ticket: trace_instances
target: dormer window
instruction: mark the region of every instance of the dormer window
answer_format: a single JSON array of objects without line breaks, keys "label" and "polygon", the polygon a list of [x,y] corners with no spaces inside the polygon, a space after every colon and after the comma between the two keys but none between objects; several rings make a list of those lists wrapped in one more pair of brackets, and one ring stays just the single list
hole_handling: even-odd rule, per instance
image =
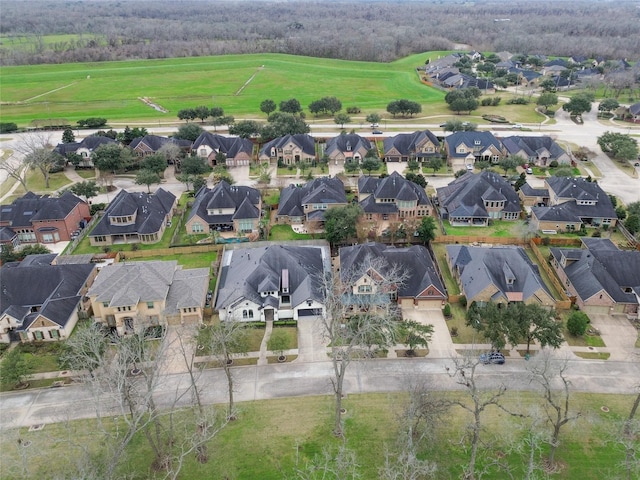
[{"label": "dormer window", "polygon": [[479,140],[475,140],[474,143],[474,145],[481,145],[481,141]]}]

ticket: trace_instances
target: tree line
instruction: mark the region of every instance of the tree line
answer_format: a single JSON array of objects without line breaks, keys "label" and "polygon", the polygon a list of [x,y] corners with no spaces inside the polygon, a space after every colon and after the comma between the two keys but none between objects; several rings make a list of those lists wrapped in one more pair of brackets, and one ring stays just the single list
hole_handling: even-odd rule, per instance
[{"label": "tree line", "polygon": [[[568,56],[578,54],[587,56],[602,55],[610,58],[633,57],[640,51],[640,38],[637,34],[637,12],[633,2],[617,2],[615,9],[598,2],[552,2],[548,0],[510,2],[506,4],[484,1],[469,4],[462,2],[435,2],[389,1],[373,2],[362,9],[362,3],[354,0],[342,2],[292,2],[248,1],[223,2],[213,10],[204,2],[192,0],[177,3],[164,0],[144,2],[71,2],[34,0],[29,2],[10,2],[3,6],[2,35],[14,37],[15,41],[0,49],[0,63],[7,65],[179,57],[250,53],[282,53],[351,60],[387,62],[415,53],[433,50],[451,50],[459,43],[480,51],[504,51]],[[74,38],[49,41],[45,35],[76,34]],[[349,29],[344,29],[344,22],[335,19],[349,19]],[[47,15],[33,15],[33,11],[46,11]]]}]

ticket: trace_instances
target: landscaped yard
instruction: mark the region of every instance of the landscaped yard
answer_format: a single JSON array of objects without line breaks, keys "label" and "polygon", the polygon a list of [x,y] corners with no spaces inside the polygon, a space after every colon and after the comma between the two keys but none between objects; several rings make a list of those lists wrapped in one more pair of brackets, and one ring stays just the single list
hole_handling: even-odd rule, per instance
[{"label": "landscaped yard", "polygon": [[[191,268],[210,268],[217,258],[217,252],[213,251],[212,252],[208,252],[184,254],[160,255],[136,258],[127,258],[127,261],[150,261],[157,260],[166,261],[177,260],[178,264],[188,269]],[[213,272],[215,276],[218,272]]]},{"label": "landscaped yard", "polygon": [[272,241],[277,241],[300,240],[307,240],[315,238],[321,238],[321,235],[301,234],[295,233],[290,225],[275,225],[270,229],[269,240]]},{"label": "landscaped yard", "polygon": [[[398,418],[408,401],[406,394],[386,394],[350,395],[344,399],[346,440],[336,439],[331,435],[333,401],[330,395],[238,403],[238,420],[229,423],[208,445],[210,457],[208,463],[198,463],[193,455],[186,456],[180,479],[219,478],[277,480],[295,477],[295,467],[303,468],[327,448],[334,455],[342,443],[355,453],[357,469],[363,479],[379,478],[379,469],[384,463],[386,449],[394,449],[398,430]],[[624,451],[616,440],[620,420],[626,418],[633,402],[633,396],[572,393],[571,410],[582,414],[563,428],[556,457],[562,467],[549,478],[561,480],[570,479],[596,480],[623,476]],[[27,428],[4,431],[0,441],[3,460],[0,464],[0,475],[4,478],[48,478],[73,472],[84,449],[94,455],[101,451],[103,439],[95,419],[46,425],[45,430],[29,432]],[[530,419],[516,418],[491,405],[483,413],[483,443],[478,466],[487,469],[485,477],[494,479],[525,478],[528,450],[518,453],[512,449],[529,433]],[[460,441],[472,417],[459,407],[453,407],[445,421],[435,425],[435,437],[421,448],[419,456],[437,464],[438,479],[460,479],[463,465],[469,460],[468,443]],[[137,478],[159,478],[150,468],[153,455],[141,431],[127,447],[127,458],[119,473],[133,475]],[[542,400],[536,393],[507,391],[500,403],[510,411],[526,413],[540,407]],[[489,465],[494,456],[514,469],[511,477]],[[465,394],[442,392],[443,398],[454,401],[470,402]],[[121,423],[106,417],[103,423],[112,434]],[[173,418],[178,422],[191,417],[190,410]],[[548,453],[548,446],[543,444],[540,454]],[[20,445],[26,441],[31,442],[29,449]],[[548,432],[549,425],[543,423],[540,427]]]},{"label": "landscaped yard", "polygon": [[447,235],[472,236],[495,237],[520,237],[523,230],[524,222],[519,220],[515,221],[493,221],[492,225],[485,227],[480,227],[466,226],[462,227],[452,226],[447,221],[443,221]]},{"label": "landscaped yard", "polygon": [[457,295],[460,293],[460,289],[451,272],[446,261],[446,244],[442,243],[436,243],[432,242],[430,245],[436,257],[436,260],[440,268],[448,294],[453,295]]}]

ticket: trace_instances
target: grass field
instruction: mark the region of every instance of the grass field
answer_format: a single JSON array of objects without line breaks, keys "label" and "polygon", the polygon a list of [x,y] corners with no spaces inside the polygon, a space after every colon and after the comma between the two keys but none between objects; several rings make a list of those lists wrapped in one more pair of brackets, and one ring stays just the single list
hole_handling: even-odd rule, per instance
[{"label": "grass field", "polygon": [[[209,444],[210,460],[205,464],[196,463],[193,455],[188,457],[179,478],[187,480],[205,478],[244,480],[296,478],[294,471],[296,464],[302,468],[325,449],[335,452],[342,441],[331,436],[331,409],[333,404],[330,396],[291,398],[237,404],[241,411],[238,420],[229,424]],[[560,472],[539,478],[592,480],[606,478],[622,478],[621,465],[625,455],[615,438],[621,420],[628,414],[633,400],[632,396],[572,394],[571,407],[581,414],[579,419],[566,425],[561,432],[556,458],[561,464]],[[4,460],[0,466],[1,478],[50,478],[60,473],[69,474],[83,448],[95,455],[100,449],[101,438],[93,419],[47,425],[44,430],[32,432],[22,429],[3,432],[0,442]],[[368,395],[351,395],[343,401],[347,411],[345,426],[347,447],[354,451],[361,478],[379,478],[378,470],[384,462],[385,450],[393,450],[398,429],[397,418],[408,400],[405,394],[372,394]],[[492,456],[498,456],[515,469],[513,477],[490,467],[483,477],[492,479],[523,478],[527,451],[517,454],[509,449],[527,432],[527,420],[519,420],[491,405],[483,414],[484,429],[482,433],[485,448],[479,458],[479,467],[487,466]],[[460,479],[462,468],[469,456],[460,440],[471,417],[460,408],[453,408],[444,422],[438,425],[435,438],[427,443],[420,456],[438,464],[437,479]],[[140,432],[129,445],[122,470],[134,478],[162,478],[161,474],[156,475],[149,469],[152,455],[144,435]],[[541,406],[540,396],[530,392],[507,392],[503,404],[512,410],[526,412]],[[443,393],[449,399],[468,401],[462,394]],[[17,437],[32,442],[28,448],[18,446]],[[104,422],[107,428],[114,429],[116,423],[109,419]],[[603,413],[601,406],[606,406],[608,411]],[[28,470],[23,476],[22,466]],[[544,445],[541,454],[548,450]]]},{"label": "grass field", "polygon": [[[385,113],[387,104],[392,100],[408,98],[421,104],[424,110],[417,117],[438,116],[438,121],[453,118],[481,121],[481,114],[495,113],[495,107],[481,107],[470,116],[454,116],[443,101],[444,92],[422,85],[414,68],[423,64],[428,56],[434,57],[444,52],[430,52],[414,55],[389,63],[359,62],[276,54],[234,55],[148,60],[2,67],[2,87],[0,101],[3,105],[3,121],[11,121],[26,127],[34,120],[54,119],[58,123],[74,124],[77,120],[89,117],[104,117],[112,124],[138,120],[150,125],[156,122],[177,122],[177,110],[198,105],[221,106],[229,116],[264,118],[259,109],[261,100],[271,98],[277,102],[291,98],[297,98],[305,110],[311,101],[326,96],[336,96],[342,101],[343,107],[359,106],[363,113],[352,117],[352,123],[362,122],[368,112]],[[503,98],[499,112],[513,122],[537,123],[543,119],[531,106],[505,105],[506,100],[513,94],[502,92],[495,94]],[[144,96],[166,109],[168,113],[158,112],[141,101]],[[393,128],[394,120],[386,115],[380,127]],[[316,119],[308,114],[307,122],[333,122],[332,118]]]}]

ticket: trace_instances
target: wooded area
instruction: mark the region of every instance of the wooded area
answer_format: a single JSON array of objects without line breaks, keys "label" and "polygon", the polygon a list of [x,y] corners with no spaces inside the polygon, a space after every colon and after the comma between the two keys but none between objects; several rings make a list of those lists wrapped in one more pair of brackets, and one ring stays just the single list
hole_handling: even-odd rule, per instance
[{"label": "wooded area", "polygon": [[305,0],[284,2],[252,1],[209,2],[194,0],[176,2],[163,0],[65,2],[58,0],[35,0],[18,2],[4,2],[2,7],[0,65],[80,62],[270,52],[343,59],[387,62],[418,52],[453,49],[460,44],[477,50],[569,56],[578,55],[636,59],[640,53],[640,9],[631,1],[604,2],[596,1],[554,2],[545,0],[503,2],[477,1],[416,2],[410,0],[367,2],[355,0],[314,2]]}]

